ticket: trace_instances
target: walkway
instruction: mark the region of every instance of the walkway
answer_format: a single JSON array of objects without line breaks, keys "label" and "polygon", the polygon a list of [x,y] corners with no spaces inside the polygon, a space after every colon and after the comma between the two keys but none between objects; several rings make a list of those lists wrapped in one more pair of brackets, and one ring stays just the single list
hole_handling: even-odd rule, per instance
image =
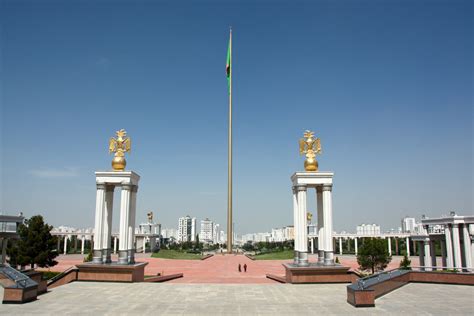
[{"label": "walkway", "polygon": [[[252,283],[257,284],[266,283],[270,284],[276,282],[266,278],[266,274],[271,274],[284,276],[285,272],[282,263],[291,262],[291,260],[257,260],[253,261],[242,255],[224,255],[218,254],[206,260],[173,260],[167,259],[151,258],[149,254],[136,254],[136,260],[140,262],[148,262],[145,271],[145,275],[155,275],[158,273],[165,275],[179,273],[184,273],[184,277],[169,282],[178,283],[241,283],[248,284]],[[61,272],[72,266],[83,262],[84,255],[62,255],[57,258],[58,264],[49,270]],[[355,256],[339,256],[341,264],[356,269],[358,266]],[[393,269],[398,267],[401,257],[394,257],[387,269]],[[242,266],[247,263],[248,271],[239,273],[237,269],[239,262]],[[418,257],[411,257],[412,265],[418,265]],[[310,260],[315,263],[317,259],[315,256],[310,256]],[[112,260],[117,260],[116,255]]]},{"label": "walkway", "polygon": [[375,308],[355,308],[346,302],[346,284],[297,285],[283,284],[270,284],[266,285],[252,284],[190,284],[148,283],[115,283],[75,282],[53,289],[50,293],[40,296],[37,301],[22,305],[0,305],[0,315],[38,315],[42,314],[63,315],[69,314],[112,315],[151,315],[155,314],[166,315],[208,315],[212,314],[225,315],[305,315],[324,314],[355,315],[378,314],[435,315],[472,315],[474,308],[473,304],[474,287],[450,285],[424,284],[409,284],[379,299]]}]

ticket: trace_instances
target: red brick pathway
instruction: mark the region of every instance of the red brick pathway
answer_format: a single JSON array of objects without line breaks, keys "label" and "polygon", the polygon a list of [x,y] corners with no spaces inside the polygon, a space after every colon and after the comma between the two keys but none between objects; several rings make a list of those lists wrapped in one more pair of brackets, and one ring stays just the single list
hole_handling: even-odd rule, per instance
[{"label": "red brick pathway", "polygon": [[[242,255],[224,255],[218,254],[206,260],[179,260],[151,258],[149,254],[137,254],[136,259],[139,262],[148,262],[145,271],[145,275],[168,274],[183,273],[184,277],[169,282],[176,283],[249,283],[257,284],[260,283],[274,283],[276,282],[266,278],[266,274],[284,275],[284,269],[281,263],[290,262],[292,260],[259,260],[253,261]],[[61,255],[56,260],[60,263],[49,270],[61,272],[76,264],[82,263],[84,255],[69,255],[65,256]],[[339,256],[341,264],[348,266],[355,270],[358,267],[355,256]],[[387,268],[387,270],[397,268],[402,257],[393,257],[392,261]],[[418,258],[412,257],[412,266],[418,265]],[[315,263],[316,257],[310,255],[310,261]],[[238,266],[239,262],[242,266],[242,272],[238,273]],[[243,272],[243,266],[246,263],[248,267],[247,272]],[[116,256],[113,256],[112,260],[117,260]]]}]

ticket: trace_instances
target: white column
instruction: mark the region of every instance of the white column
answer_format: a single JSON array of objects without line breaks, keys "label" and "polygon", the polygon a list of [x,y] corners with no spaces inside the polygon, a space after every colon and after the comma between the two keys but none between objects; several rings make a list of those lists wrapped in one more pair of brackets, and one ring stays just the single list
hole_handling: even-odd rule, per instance
[{"label": "white column", "polygon": [[112,218],[113,206],[114,186],[109,185],[106,187],[104,209],[103,216],[103,220],[102,243],[102,257],[103,263],[110,263],[111,261],[110,255],[111,241]]},{"label": "white column", "polygon": [[64,237],[64,252],[63,252],[65,256],[67,253],[67,243],[68,237],[66,234]]},{"label": "white column", "polygon": [[103,221],[103,214],[105,206],[105,193],[106,185],[102,183],[97,183],[96,202],[95,225],[94,236],[93,259],[93,263],[102,263],[102,243]]},{"label": "white column", "polygon": [[314,237],[311,237],[310,241],[311,245],[311,253],[314,254]]},{"label": "white column", "polygon": [[133,185],[131,189],[130,209],[129,214],[129,222],[128,249],[129,250],[128,259],[129,263],[135,263],[134,257],[135,251],[135,228],[136,206],[136,199],[138,187],[137,185]]},{"label": "white column", "polygon": [[116,235],[114,238],[114,249],[113,253],[116,254],[117,252],[117,247],[118,245],[117,240],[118,242],[117,237]]},{"label": "white column", "polygon": [[392,255],[391,244],[391,237],[388,237],[388,249],[389,255]]},{"label": "white column", "polygon": [[85,242],[85,236],[83,235],[81,239],[81,254],[84,254]]},{"label": "white column", "polygon": [[120,216],[119,239],[119,253],[118,264],[128,264],[128,252],[129,238],[128,240],[129,234],[129,218],[131,194],[131,185],[127,184],[122,185],[121,195]]},{"label": "white column", "polygon": [[334,265],[334,261],[333,240],[332,235],[333,231],[332,218],[332,185],[324,185],[322,188],[323,194],[322,198],[323,202],[324,224],[325,253],[324,264],[327,265]]},{"label": "white column", "polygon": [[324,215],[323,211],[322,192],[322,188],[323,187],[319,186],[316,188],[316,192],[317,214],[317,218],[318,240],[318,262],[322,264],[324,263],[324,248],[325,244],[324,239]]},{"label": "white column", "polygon": [[447,268],[449,269],[453,269],[454,265],[453,256],[452,239],[451,234],[451,225],[447,224],[449,225],[445,225],[445,240],[447,259]]},{"label": "white column", "polygon": [[146,239],[147,238],[143,237],[143,253],[146,253],[146,248],[145,247],[146,243]]},{"label": "white column", "polygon": [[355,244],[355,254],[357,257],[358,251],[358,238],[356,237],[354,238]]},{"label": "white column", "polygon": [[461,249],[460,244],[459,231],[458,224],[453,224],[452,227],[453,248],[453,252],[454,264],[455,268],[460,270],[462,266],[461,255]]},{"label": "white column", "polygon": [[296,187],[292,187],[293,195],[293,210],[294,228],[293,233],[294,231],[294,264],[298,264],[298,256],[299,242],[297,236],[299,235],[298,214],[298,205],[297,192]]},{"label": "white column", "polygon": [[307,215],[306,192],[307,188],[303,184],[297,187],[298,194],[297,192],[298,204],[298,215],[299,233],[298,237],[299,241],[299,249],[297,249],[299,253],[298,266],[308,266],[308,243],[307,220]]},{"label": "white column", "polygon": [[[427,266],[431,266],[431,255],[430,242],[429,238],[425,238],[423,242],[424,244],[424,265]],[[431,271],[433,269],[429,268],[424,269],[427,271]]]},{"label": "white column", "polygon": [[463,224],[463,231],[464,251],[464,255],[466,266],[471,271],[473,267],[471,249],[471,240],[470,238],[468,224]]},{"label": "white column", "polygon": [[339,254],[342,255],[342,239],[343,238],[339,237]]},{"label": "white column", "polygon": [[410,241],[409,237],[406,237],[406,253],[409,258],[410,255]]}]

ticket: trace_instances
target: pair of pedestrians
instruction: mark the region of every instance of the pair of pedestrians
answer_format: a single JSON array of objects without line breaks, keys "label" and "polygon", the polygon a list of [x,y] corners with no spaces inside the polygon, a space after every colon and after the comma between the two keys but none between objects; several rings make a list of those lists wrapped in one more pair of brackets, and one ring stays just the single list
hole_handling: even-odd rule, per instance
[{"label": "pair of pedestrians", "polygon": [[[238,267],[238,271],[241,272],[242,272],[242,267],[240,263],[239,263]],[[243,266],[244,270],[245,273],[247,270],[247,266],[245,263]]]}]

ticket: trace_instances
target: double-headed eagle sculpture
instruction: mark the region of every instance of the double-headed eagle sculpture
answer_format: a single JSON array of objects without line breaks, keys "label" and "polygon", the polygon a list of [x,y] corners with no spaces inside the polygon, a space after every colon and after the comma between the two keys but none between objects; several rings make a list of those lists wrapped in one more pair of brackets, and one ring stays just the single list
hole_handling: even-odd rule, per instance
[{"label": "double-headed eagle sculpture", "polygon": [[109,153],[116,152],[112,161],[112,167],[114,171],[124,171],[126,164],[125,156],[124,158],[126,152],[130,152],[131,148],[131,141],[129,137],[126,137],[126,130],[122,129],[116,132],[117,137],[115,138],[111,137],[109,141]]},{"label": "double-headed eagle sculpture", "polygon": [[302,139],[300,139],[299,144],[300,155],[306,154],[306,159],[304,165],[306,171],[318,171],[318,163],[316,159],[316,155],[321,153],[321,146],[320,139],[315,137],[313,132],[306,130]]}]

